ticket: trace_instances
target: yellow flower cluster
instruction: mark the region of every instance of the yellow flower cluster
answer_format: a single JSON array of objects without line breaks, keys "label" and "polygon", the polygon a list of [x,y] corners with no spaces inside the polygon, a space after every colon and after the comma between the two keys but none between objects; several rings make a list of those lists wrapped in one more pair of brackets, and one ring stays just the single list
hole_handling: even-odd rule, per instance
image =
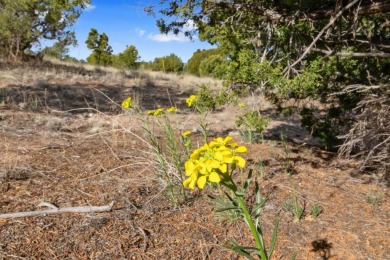
[{"label": "yellow flower cluster", "polygon": [[192,95],[186,99],[186,104],[187,102],[188,107],[191,107],[194,103],[197,97],[196,95]]},{"label": "yellow flower cluster", "polygon": [[129,97],[127,99],[123,101],[121,105],[122,107],[127,109],[132,107],[132,99],[133,98]]},{"label": "yellow flower cluster", "polygon": [[185,175],[190,177],[183,181],[183,186],[194,190],[196,184],[201,189],[203,189],[206,183],[209,182],[219,183],[221,179],[220,175],[228,174],[228,165],[231,165],[232,169],[233,169],[237,166],[244,169],[246,163],[245,159],[237,154],[248,152],[246,146],[238,146],[238,144],[232,142],[234,138],[227,136],[224,140],[220,137],[216,138],[209,143],[193,151],[189,159],[185,164]]},{"label": "yellow flower cluster", "polygon": [[[163,108],[159,108],[155,110],[151,110],[147,111],[147,115],[156,116],[162,115],[164,113],[164,109]],[[167,113],[176,113],[178,111],[177,107],[171,106],[173,107],[171,107],[167,109],[166,110]]]},{"label": "yellow flower cluster", "polygon": [[173,106],[169,108],[166,110],[168,113],[176,113],[178,111],[177,107]]},{"label": "yellow flower cluster", "polygon": [[190,131],[186,131],[182,133],[183,138],[184,137],[188,137],[191,133]]},{"label": "yellow flower cluster", "polygon": [[239,106],[241,108],[245,108],[246,106],[246,104],[244,103],[240,103]]}]

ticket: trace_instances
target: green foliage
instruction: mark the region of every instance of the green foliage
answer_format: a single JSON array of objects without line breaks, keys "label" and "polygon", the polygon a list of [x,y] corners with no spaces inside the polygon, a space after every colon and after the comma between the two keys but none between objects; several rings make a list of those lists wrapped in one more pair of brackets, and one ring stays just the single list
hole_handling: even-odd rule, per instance
[{"label": "green foliage", "polygon": [[68,59],[69,57],[68,52],[69,54],[69,50],[66,43],[62,42],[57,42],[51,47],[45,47],[42,51],[43,54],[45,55],[56,58],[62,60]]},{"label": "green foliage", "polygon": [[99,34],[97,30],[95,28],[91,28],[87,40],[84,42],[88,45],[86,46],[93,51],[91,55],[87,58],[88,63],[90,64],[105,65],[105,66],[110,65],[113,63],[112,52],[112,48],[108,43],[109,39],[108,37],[105,33]]},{"label": "green foliage", "polygon": [[131,69],[135,69],[137,66],[137,60],[141,58],[138,54],[138,51],[135,46],[131,45],[132,46],[127,46],[125,50],[117,55],[113,56],[113,66],[119,68]]},{"label": "green foliage", "polygon": [[378,193],[376,192],[374,193],[367,193],[366,196],[366,202],[372,204],[374,208],[380,204],[382,203],[384,196],[382,193]]},{"label": "green foliage", "polygon": [[228,62],[225,58],[220,55],[211,55],[211,56],[207,58],[202,60],[199,66],[199,75],[203,77],[208,76],[216,78],[221,79],[225,77],[227,68],[228,66]]},{"label": "green foliage", "polygon": [[195,105],[196,109],[202,113],[208,111],[214,111],[216,107],[216,103],[215,94],[212,93],[210,89],[209,85],[203,84],[200,86],[200,90],[196,93],[196,98]]},{"label": "green foliage", "polygon": [[316,218],[322,213],[322,207],[320,205],[316,204],[314,204],[311,208],[311,215]]},{"label": "green foliage", "polygon": [[236,122],[237,127],[241,127],[243,129],[241,132],[241,137],[243,141],[253,143],[259,141],[260,138],[263,139],[263,132],[270,122],[271,121],[267,118],[262,117],[258,111],[254,111],[248,110],[243,115],[239,116]]},{"label": "green foliage", "polygon": [[184,65],[181,59],[176,55],[172,53],[168,56],[166,56],[159,58],[155,58],[154,62],[152,64],[152,69],[156,71],[169,72],[179,72],[183,70]]},{"label": "green foliage", "polygon": [[[196,30],[185,32],[190,36],[197,32],[201,39],[217,45],[219,50],[226,54],[229,65],[225,77],[230,85],[240,87],[237,92],[259,89],[264,90],[265,95],[283,110],[283,105],[290,99],[302,100],[305,104],[302,110],[297,112],[303,114],[303,124],[316,136],[320,137],[328,149],[335,149],[340,143],[336,136],[342,136],[348,132],[362,110],[357,108],[359,103],[374,91],[354,92],[344,91],[351,86],[386,86],[390,81],[389,67],[390,31],[387,22],[390,18],[389,7],[380,1],[376,3],[368,1],[342,1],[332,0],[320,3],[312,0],[294,1],[261,1],[255,2],[251,0],[235,1],[202,1],[180,2],[172,0],[163,0],[159,6],[150,7],[149,11],[163,15],[158,21],[158,25],[162,31],[178,33],[188,21],[194,21]],[[199,73],[196,64],[200,64],[200,50],[193,57],[195,65],[188,63],[188,70],[192,73]],[[204,66],[203,72],[209,74],[211,70],[209,66]],[[384,92],[374,92],[379,97],[385,97]]]},{"label": "green foliage", "polygon": [[[192,57],[188,60],[186,67],[186,71],[191,74],[198,75],[196,76],[201,76],[200,68],[203,61],[215,55],[220,55],[220,50],[216,49],[200,50],[199,48],[197,51],[193,53]],[[207,73],[207,71],[210,72],[205,68],[204,67],[202,73]],[[209,72],[206,76],[212,76]]]},{"label": "green foliage", "polygon": [[23,55],[25,51],[31,49],[33,45],[44,39],[49,40],[56,40],[65,45],[76,44],[75,35],[70,28],[77,20],[81,13],[82,9],[92,2],[89,0],[63,1],[41,0],[2,0],[0,3],[0,54],[2,54],[15,59]]},{"label": "green foliage", "polygon": [[213,92],[211,89],[209,84],[202,84],[199,89],[195,94],[195,99],[192,105],[190,105],[190,106],[195,108],[199,113],[212,112],[219,106],[229,103],[234,102],[235,98],[237,98],[233,95],[230,95],[226,93],[227,92],[223,90],[219,92]]}]

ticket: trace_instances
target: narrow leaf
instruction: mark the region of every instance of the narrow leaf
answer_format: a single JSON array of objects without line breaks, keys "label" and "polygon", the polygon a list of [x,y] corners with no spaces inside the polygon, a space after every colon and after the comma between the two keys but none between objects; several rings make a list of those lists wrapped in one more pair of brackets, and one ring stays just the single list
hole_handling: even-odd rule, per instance
[{"label": "narrow leaf", "polygon": [[260,203],[256,204],[252,210],[252,213],[256,213],[256,215],[259,215],[260,214],[259,209],[263,207],[268,200],[268,198],[263,199],[265,200],[260,201]]},{"label": "narrow leaf", "polygon": [[243,191],[237,191],[234,193],[238,196],[240,196],[245,197],[246,195],[247,194]]},{"label": "narrow leaf", "polygon": [[295,250],[291,258],[291,260],[295,260],[297,255],[298,255],[299,250],[297,250],[299,249]]},{"label": "narrow leaf", "polygon": [[278,228],[280,222],[280,218],[278,218],[275,223],[274,226],[272,237],[271,244],[269,250],[269,258],[271,258],[273,252],[276,245],[277,238]]},{"label": "narrow leaf", "polygon": [[250,170],[249,170],[247,178],[243,186],[243,189],[246,190],[249,185],[250,184],[253,172],[253,165],[252,165]]},{"label": "narrow leaf", "polygon": [[219,208],[214,211],[217,212],[222,212],[230,210],[232,210],[240,212],[240,208],[231,206],[232,207]]},{"label": "narrow leaf", "polygon": [[240,246],[237,242],[231,239],[228,240],[235,246],[222,246],[225,248],[231,250],[244,257],[251,260],[255,260],[246,250],[245,252],[245,247]]}]

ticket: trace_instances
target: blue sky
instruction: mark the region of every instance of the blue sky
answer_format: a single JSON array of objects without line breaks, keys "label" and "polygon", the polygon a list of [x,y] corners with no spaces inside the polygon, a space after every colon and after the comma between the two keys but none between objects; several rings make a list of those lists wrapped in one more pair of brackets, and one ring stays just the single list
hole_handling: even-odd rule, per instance
[{"label": "blue sky", "polygon": [[90,55],[91,51],[86,46],[85,41],[91,28],[97,29],[99,33],[106,33],[109,38],[109,43],[112,47],[115,54],[123,51],[127,45],[134,45],[138,51],[142,61],[151,61],[155,58],[165,56],[174,53],[181,58],[183,62],[187,62],[188,60],[197,49],[209,49],[214,47],[206,42],[201,42],[196,38],[192,41],[181,35],[175,36],[171,34],[165,35],[160,34],[159,30],[156,25],[156,19],[144,12],[144,8],[153,2],[150,0],[92,0],[92,4],[82,14],[77,22],[73,27],[79,44],[76,48],[70,47],[70,55],[78,59],[85,59]]}]

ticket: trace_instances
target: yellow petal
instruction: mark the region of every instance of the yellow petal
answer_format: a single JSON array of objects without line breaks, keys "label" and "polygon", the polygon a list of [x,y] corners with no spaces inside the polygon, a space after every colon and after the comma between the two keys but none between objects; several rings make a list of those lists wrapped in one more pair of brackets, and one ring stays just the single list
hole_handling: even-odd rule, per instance
[{"label": "yellow petal", "polygon": [[235,148],[238,147],[238,144],[236,143],[231,143],[227,145],[231,148]]},{"label": "yellow petal", "polygon": [[211,172],[213,173],[210,173],[209,177],[209,181],[212,182],[219,183],[221,179],[220,178],[219,174],[215,172]]},{"label": "yellow petal", "polygon": [[229,164],[233,163],[234,161],[234,157],[230,155],[227,155],[226,157],[225,155],[222,162]]},{"label": "yellow petal", "polygon": [[209,147],[212,148],[220,146],[220,143],[213,141],[212,140],[209,144]]},{"label": "yellow petal", "polygon": [[207,181],[207,177],[205,176],[200,176],[202,177],[198,178],[197,183],[198,187],[201,189],[203,189]]},{"label": "yellow petal", "polygon": [[234,139],[230,136],[228,136],[224,139],[223,143],[226,145],[228,143]]},{"label": "yellow petal", "polygon": [[207,173],[207,165],[204,163],[199,163],[198,165],[199,173],[203,175],[206,175]]},{"label": "yellow petal", "polygon": [[245,159],[239,156],[235,156],[234,159],[235,163],[241,168],[244,168],[246,163]]},{"label": "yellow petal", "polygon": [[246,147],[245,146],[242,146],[238,147],[235,151],[239,153],[247,153],[248,151]]},{"label": "yellow petal", "polygon": [[186,131],[182,133],[182,136],[185,137],[190,135],[192,133],[190,131]]},{"label": "yellow petal", "polygon": [[213,170],[214,169],[220,168],[219,167],[220,165],[219,161],[215,160],[208,160],[206,164],[208,172],[212,172]]},{"label": "yellow petal", "polygon": [[226,173],[227,171],[227,165],[225,162],[223,165],[222,163],[219,167],[219,169],[222,173]]},{"label": "yellow petal", "polygon": [[215,141],[216,142],[222,144],[223,143],[223,139],[220,137],[214,139]]},{"label": "yellow petal", "polygon": [[191,176],[195,171],[196,167],[194,163],[192,162],[194,161],[189,160],[191,161],[187,161],[185,164],[185,168],[186,176]]},{"label": "yellow petal", "polygon": [[190,183],[192,182],[192,178],[189,178],[183,181],[183,186],[185,187],[189,187]]},{"label": "yellow petal", "polygon": [[191,179],[191,182],[190,182],[188,187],[191,189],[195,189],[195,187],[196,179]]},{"label": "yellow petal", "polygon": [[217,152],[215,153],[214,154],[214,159],[219,161],[223,161],[223,153],[221,152]]}]

